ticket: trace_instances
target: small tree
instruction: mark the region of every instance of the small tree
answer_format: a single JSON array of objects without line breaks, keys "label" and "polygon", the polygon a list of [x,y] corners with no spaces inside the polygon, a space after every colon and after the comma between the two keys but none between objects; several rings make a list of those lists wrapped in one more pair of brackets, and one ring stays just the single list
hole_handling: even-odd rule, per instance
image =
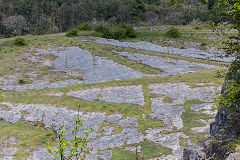
[{"label": "small tree", "polygon": [[28,31],[29,29],[28,25],[24,17],[20,15],[16,16],[11,16],[4,19],[3,19],[2,23],[4,27],[5,27],[7,31],[12,31],[12,34],[17,35],[22,35],[23,31]]},{"label": "small tree", "polygon": [[57,135],[58,145],[56,148],[50,146],[48,142],[47,149],[50,154],[51,154],[53,159],[56,160],[60,159],[61,160],[80,160],[84,159],[85,156],[88,151],[87,146],[88,139],[89,135],[95,127],[90,128],[86,127],[83,127],[84,131],[83,130],[84,135],[79,135],[80,127],[81,129],[83,120],[78,117],[73,121],[74,126],[75,127],[71,129],[71,134],[73,137],[73,139],[66,139],[64,133],[65,135],[66,131],[64,128],[64,126],[60,127]]}]

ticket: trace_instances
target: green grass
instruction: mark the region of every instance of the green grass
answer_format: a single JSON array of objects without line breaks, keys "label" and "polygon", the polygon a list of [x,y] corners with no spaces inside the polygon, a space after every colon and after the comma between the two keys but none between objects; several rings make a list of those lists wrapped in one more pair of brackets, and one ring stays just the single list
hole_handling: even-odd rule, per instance
[{"label": "green grass", "polygon": [[[139,143],[139,144],[141,147],[141,151],[143,155],[144,156],[136,155],[136,151],[132,152],[124,150],[125,147],[123,146],[119,148],[114,148],[111,160],[136,160],[136,156],[139,160],[144,160],[153,158],[161,156],[165,156],[171,154],[172,154],[172,149],[165,147],[162,146],[146,140],[144,141]],[[137,146],[137,145],[138,144],[134,145]]]},{"label": "green grass", "polygon": [[111,160],[136,160],[136,155],[135,155],[132,153],[131,152],[120,149],[114,149],[113,151]]},{"label": "green grass", "polygon": [[[1,137],[0,141],[1,145],[5,139],[15,136],[18,140],[16,147],[19,149],[15,155],[14,154],[15,159],[22,159],[25,157],[30,156],[32,151],[36,148],[42,146],[44,147],[48,141],[52,140],[55,136],[55,135],[52,131],[43,129],[44,128],[34,126],[30,123],[21,122],[11,123],[0,120],[0,133]],[[25,149],[29,149],[29,151],[25,153]]]},{"label": "green grass", "polygon": [[205,114],[191,110],[189,107],[193,104],[200,104],[205,103],[197,99],[191,99],[193,100],[189,100],[184,103],[185,109],[186,111],[182,113],[183,128],[182,129],[183,133],[190,137],[190,141],[191,139],[192,143],[194,143],[198,141],[202,140],[206,137],[203,136],[206,134],[202,133],[196,133],[191,130],[191,128],[198,127],[202,127],[207,125],[199,121],[200,119],[208,121],[209,119],[213,119],[214,117],[215,116]]},{"label": "green grass", "polygon": [[138,129],[139,131],[144,133],[148,128],[163,127],[167,125],[165,124],[159,120],[157,119],[151,118],[150,116],[146,115],[146,119],[139,118],[138,121]]},{"label": "green grass", "polygon": [[[151,112],[151,98],[154,98],[156,95],[149,94],[148,86],[151,84],[169,82],[173,83],[184,82],[193,88],[199,86],[194,83],[214,83],[214,85],[222,85],[224,81],[224,75],[228,69],[215,69],[211,70],[206,70],[198,72],[182,74],[164,77],[146,77],[122,80],[118,80],[99,83],[74,85],[61,88],[37,90],[27,90],[23,92],[0,91],[0,102],[44,104],[50,104],[60,106],[65,106],[72,109],[89,112],[89,111],[100,112],[104,112],[108,115],[115,113],[123,114],[123,118],[134,116],[138,116],[138,131],[143,133],[147,128],[167,126],[159,120],[152,118],[147,115]],[[229,63],[219,62],[178,56],[129,48],[125,48],[89,42],[83,42],[72,39],[67,39],[63,36],[55,35],[34,36],[28,35],[24,37],[28,46],[14,46],[12,42],[14,38],[6,39],[0,39],[0,76],[16,74],[16,69],[21,72],[24,80],[28,80],[23,74],[28,72],[29,68],[33,68],[36,64],[27,64],[23,57],[25,52],[33,47],[46,48],[46,44],[50,43],[57,46],[76,46],[89,51],[95,56],[104,56],[116,62],[145,73],[156,74],[162,73],[158,69],[145,65],[118,55],[111,52],[111,50],[124,51],[135,53],[139,53],[187,61],[222,66],[229,66]],[[48,93],[66,93],[75,90],[86,89],[99,87],[100,88],[110,86],[120,86],[123,85],[142,85],[145,103],[144,106],[140,106],[132,104],[122,104],[110,103],[99,101],[88,102],[80,99],[64,95],[60,97],[50,96],[45,95]],[[19,139],[18,146],[20,149],[15,156],[19,159],[30,154],[22,152],[26,147],[31,150],[40,146],[45,146],[46,142],[54,137],[54,133],[50,131],[45,130],[39,126],[34,126],[29,123],[19,122],[12,124],[0,120],[0,134],[5,139],[10,136],[15,136]],[[165,31],[155,32],[144,32],[144,26],[138,33],[138,37],[133,39],[127,39],[124,41],[151,41],[155,40],[159,41],[164,40],[191,41],[216,45],[220,44],[215,44],[215,40],[210,40],[205,37],[215,34],[205,29],[197,30],[191,30],[191,27],[184,29],[179,26],[184,37],[174,39],[170,39],[165,36]],[[193,111],[188,108],[192,104],[204,103],[198,100],[190,100],[185,102],[185,111],[182,116],[184,126],[182,130],[166,131],[161,132],[167,134],[177,131],[183,131],[186,135],[190,137],[191,141],[195,142],[204,138],[204,134],[193,133],[190,128],[205,126],[198,120],[202,119],[207,120],[214,117],[202,113]],[[168,148],[145,141],[140,143],[145,158],[149,158],[171,154],[172,150]],[[53,82],[68,78],[62,73],[48,71],[53,67],[42,66],[36,70],[39,76],[51,75],[52,77],[47,80]],[[136,159],[135,153],[125,151],[123,147],[118,148],[114,148],[112,160],[127,160]],[[103,123],[100,127],[100,132],[102,131],[101,126],[110,125],[116,127],[112,134],[116,134],[122,131],[123,127],[111,124]],[[45,55],[40,58],[53,60],[57,57]],[[180,145],[186,146],[186,139],[180,138]],[[164,97],[164,102],[170,103],[173,101],[168,97]],[[142,118],[142,114],[145,114],[145,119]],[[28,112],[22,111],[23,115]],[[84,32],[87,36],[89,33]],[[9,109],[3,107],[3,109]]]},{"label": "green grass", "polygon": [[145,159],[148,159],[158,157],[165,155],[165,156],[171,154],[172,154],[172,149],[165,147],[164,147],[160,145],[155,144],[145,140],[146,141],[144,141],[140,143],[141,145],[141,149]]}]

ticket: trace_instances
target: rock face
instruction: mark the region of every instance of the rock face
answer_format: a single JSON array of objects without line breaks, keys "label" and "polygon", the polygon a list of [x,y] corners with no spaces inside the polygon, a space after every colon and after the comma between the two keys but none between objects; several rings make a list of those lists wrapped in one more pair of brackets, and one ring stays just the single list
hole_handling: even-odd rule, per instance
[{"label": "rock face", "polygon": [[[233,114],[234,114],[234,118],[231,116],[230,115],[229,111],[223,106],[219,109],[215,118],[215,122],[213,122],[210,126],[210,131],[211,135],[216,136],[222,136],[224,135],[229,139],[234,137],[240,133],[240,127],[239,129],[240,123],[240,99],[233,105],[235,105],[237,109]],[[226,83],[230,80],[235,80],[239,86],[240,84],[240,69],[236,70],[238,71],[233,72],[229,72],[225,80],[225,84]],[[225,94],[225,91],[228,89],[224,87],[223,86],[221,93],[221,94]],[[239,98],[238,96],[237,98]]]},{"label": "rock face", "polygon": [[[210,126],[210,134],[218,139],[223,140],[223,142],[227,142],[233,138],[240,134],[240,93],[234,98],[238,99],[235,104],[233,104],[236,109],[236,110],[230,112],[228,108],[224,108],[224,106],[221,106],[221,107],[218,111],[214,121]],[[206,151],[207,157],[211,157],[214,153],[215,155],[218,159],[223,159],[223,158],[228,156],[229,155],[225,153],[230,151],[225,150],[224,152],[219,146],[216,146],[220,144],[214,144],[209,147]],[[240,85],[240,66],[238,66],[238,68],[233,71],[228,73],[225,80],[225,84],[226,84],[231,80],[235,80],[237,83],[237,85]],[[221,93],[222,94],[224,95],[227,88],[223,87]]]},{"label": "rock face", "polygon": [[183,159],[186,160],[199,160],[199,157],[197,152],[192,150],[184,149],[183,154]]}]

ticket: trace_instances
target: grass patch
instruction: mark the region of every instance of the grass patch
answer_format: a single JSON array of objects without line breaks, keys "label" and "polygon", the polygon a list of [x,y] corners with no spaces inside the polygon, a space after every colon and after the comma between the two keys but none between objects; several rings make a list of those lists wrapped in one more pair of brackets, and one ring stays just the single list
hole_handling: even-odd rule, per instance
[{"label": "grass patch", "polygon": [[174,99],[170,97],[166,96],[165,95],[162,101],[164,103],[173,103],[174,101]]},{"label": "grass patch", "polygon": [[202,127],[206,125],[198,120],[200,120],[200,119],[208,121],[209,119],[213,119],[214,117],[215,116],[205,114],[203,113],[196,112],[190,109],[189,107],[193,104],[199,104],[206,103],[196,99],[191,99],[193,100],[189,100],[184,103],[185,109],[186,110],[182,115],[183,125],[184,127],[182,129],[183,133],[190,137],[190,141],[191,139],[192,143],[194,143],[201,140],[205,138],[204,135],[204,134],[199,133],[195,133],[190,129],[196,127]]},{"label": "grass patch", "polygon": [[138,129],[140,132],[144,132],[145,131],[149,128],[162,127],[166,126],[166,124],[165,124],[159,120],[157,119],[155,119],[147,115],[146,114],[146,119],[139,118],[138,121]]},{"label": "grass patch", "polygon": [[12,109],[7,106],[3,104],[0,105],[1,110],[11,111],[10,110]]},{"label": "grass patch", "polygon": [[113,150],[112,156],[111,160],[136,160],[136,155],[134,155],[134,154],[130,152],[125,150],[119,149],[118,150],[117,148]]},{"label": "grass patch", "polygon": [[142,152],[144,159],[148,159],[158,157],[165,155],[173,154],[172,153],[172,149],[165,147],[164,147],[160,145],[155,144],[145,140],[146,141],[144,141],[140,143]]},{"label": "grass patch", "polygon": [[179,140],[179,145],[185,147],[189,146],[188,145],[188,141],[187,140],[189,139],[185,138],[182,138],[180,135]]},{"label": "grass patch", "polygon": [[[40,127],[36,127],[29,123],[19,122],[21,121],[19,121],[15,123],[11,123],[3,121],[0,121],[0,126],[1,130],[0,131],[0,135],[2,136],[0,141],[2,144],[4,140],[10,137],[15,137],[19,140],[18,141],[16,145],[18,148],[19,149],[15,155],[14,154],[15,159],[22,159],[26,157],[31,155],[31,151],[32,151],[36,148],[40,147],[41,146],[45,146],[48,141],[53,139],[54,137],[55,139],[55,134],[51,131],[46,130]],[[29,149],[29,152],[24,152],[25,149]]]}]

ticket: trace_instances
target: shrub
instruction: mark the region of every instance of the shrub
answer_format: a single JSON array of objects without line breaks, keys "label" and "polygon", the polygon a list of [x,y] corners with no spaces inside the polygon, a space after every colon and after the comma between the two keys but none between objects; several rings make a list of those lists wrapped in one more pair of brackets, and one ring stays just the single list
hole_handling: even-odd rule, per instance
[{"label": "shrub", "polygon": [[92,28],[91,24],[90,24],[86,22],[81,24],[80,25],[78,28],[79,31],[87,31],[92,30]]},{"label": "shrub", "polygon": [[[72,139],[67,139],[65,136],[66,131],[64,128],[65,126],[60,127],[57,134],[57,140],[58,144],[57,147],[54,147],[50,146],[50,142],[49,141],[46,148],[48,152],[49,153],[50,153],[53,159],[67,160],[71,160],[75,159],[77,160],[81,159],[85,159],[85,155],[88,153],[87,144],[89,142],[89,138],[88,138],[93,129],[95,129],[95,127],[84,127],[83,124],[83,120],[78,117],[72,122],[74,127],[70,129],[71,133]],[[83,129],[83,135],[80,135],[80,131],[82,127]]]},{"label": "shrub", "polygon": [[182,32],[178,31],[180,30],[174,27],[170,27],[166,33],[167,36],[172,38],[176,38],[181,37],[182,34],[180,33]]},{"label": "shrub", "polygon": [[22,85],[25,84],[32,84],[32,80],[28,80],[20,79],[19,78],[18,83]]},{"label": "shrub", "polygon": [[106,27],[101,24],[97,26],[97,28],[96,26],[94,30],[99,33],[100,33],[101,37],[106,38],[113,38],[113,34],[111,30],[110,29]]},{"label": "shrub", "polygon": [[199,26],[195,26],[194,28],[195,30],[199,30],[203,28]]},{"label": "shrub", "polygon": [[17,46],[22,46],[26,45],[26,42],[24,38],[18,37],[13,40],[13,44]]},{"label": "shrub", "polygon": [[115,39],[119,39],[117,40],[122,39],[123,39],[127,37],[127,30],[125,28],[119,27],[115,27],[113,30],[113,38]]},{"label": "shrub", "polygon": [[130,38],[136,38],[136,32],[133,27],[133,26],[126,24],[123,23],[119,26],[122,28],[126,29],[126,36]]},{"label": "shrub", "polygon": [[78,36],[78,30],[76,29],[73,29],[69,30],[66,34],[67,37],[74,37]]}]

